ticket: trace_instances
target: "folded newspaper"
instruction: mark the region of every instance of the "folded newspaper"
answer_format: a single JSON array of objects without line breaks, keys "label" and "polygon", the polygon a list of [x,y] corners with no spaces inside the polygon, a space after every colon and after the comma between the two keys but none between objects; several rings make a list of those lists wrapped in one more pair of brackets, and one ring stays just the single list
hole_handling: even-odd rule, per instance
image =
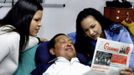
[{"label": "folded newspaper", "polygon": [[120,69],[124,67],[128,67],[129,63],[130,56],[133,48],[133,45],[132,44],[117,42],[118,41],[113,41],[100,38],[99,39],[98,37],[97,42],[94,55],[92,64],[91,66],[92,70],[104,72],[108,71],[111,67],[116,68],[120,68]]}]

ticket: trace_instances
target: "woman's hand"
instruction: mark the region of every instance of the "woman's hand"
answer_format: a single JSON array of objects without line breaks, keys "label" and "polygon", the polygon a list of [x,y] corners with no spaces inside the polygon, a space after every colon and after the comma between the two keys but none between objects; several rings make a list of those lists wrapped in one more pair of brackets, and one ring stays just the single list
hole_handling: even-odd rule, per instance
[{"label": "woman's hand", "polygon": [[125,68],[126,69],[123,69],[120,71],[120,75],[133,75],[132,70],[131,68]]},{"label": "woman's hand", "polygon": [[36,37],[38,39],[39,43],[48,41],[46,38]]},{"label": "woman's hand", "polygon": [[40,41],[43,42],[45,42],[49,40],[45,38],[41,38],[40,36]]}]

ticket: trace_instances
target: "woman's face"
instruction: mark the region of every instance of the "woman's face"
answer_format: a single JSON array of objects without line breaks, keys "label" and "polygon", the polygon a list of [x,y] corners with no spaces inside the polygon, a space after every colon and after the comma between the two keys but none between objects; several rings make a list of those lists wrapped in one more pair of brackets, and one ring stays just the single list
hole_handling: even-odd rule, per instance
[{"label": "woman's face", "polygon": [[81,26],[86,35],[87,36],[95,40],[97,40],[97,38],[101,36],[102,32],[102,28],[99,22],[92,16],[89,16],[87,17],[81,21]]},{"label": "woman's face", "polygon": [[39,31],[39,30],[41,26],[41,21],[43,13],[43,11],[42,10],[38,10],[33,17],[30,25],[30,35],[32,36],[36,36]]}]

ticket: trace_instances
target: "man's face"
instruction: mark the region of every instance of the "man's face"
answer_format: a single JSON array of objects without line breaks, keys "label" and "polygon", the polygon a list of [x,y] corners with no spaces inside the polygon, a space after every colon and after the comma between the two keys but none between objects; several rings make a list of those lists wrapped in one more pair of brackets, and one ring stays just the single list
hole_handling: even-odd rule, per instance
[{"label": "man's face", "polygon": [[74,46],[72,42],[68,37],[64,35],[62,35],[58,36],[55,40],[55,45],[53,49],[52,48],[54,55],[56,55],[57,57],[61,56],[64,57],[69,60],[73,57],[77,56],[76,55],[76,52]]}]

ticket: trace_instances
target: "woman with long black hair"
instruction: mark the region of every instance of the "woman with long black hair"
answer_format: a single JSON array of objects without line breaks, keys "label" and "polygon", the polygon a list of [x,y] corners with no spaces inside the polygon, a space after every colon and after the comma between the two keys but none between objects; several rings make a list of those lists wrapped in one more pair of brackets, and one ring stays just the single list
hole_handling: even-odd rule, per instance
[{"label": "woman with long black hair", "polygon": [[41,26],[41,21],[43,12],[43,8],[39,2],[35,0],[18,0],[14,6],[12,7],[4,18],[0,20],[0,75],[12,75],[14,73],[18,66],[19,56],[19,52],[24,51],[22,50],[26,49],[26,46],[31,47],[35,44],[37,44],[38,40],[35,37],[37,34]]}]

